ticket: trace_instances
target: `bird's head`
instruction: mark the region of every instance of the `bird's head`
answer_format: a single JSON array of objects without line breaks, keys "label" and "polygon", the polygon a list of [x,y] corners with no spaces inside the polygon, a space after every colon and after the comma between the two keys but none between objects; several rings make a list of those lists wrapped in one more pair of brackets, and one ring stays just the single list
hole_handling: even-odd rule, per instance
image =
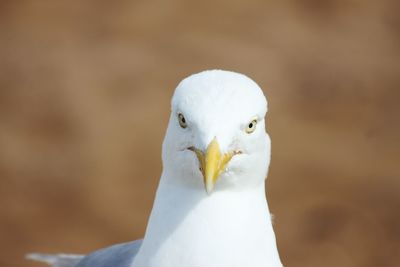
[{"label": "bird's head", "polygon": [[205,190],[209,193],[226,189],[241,190],[258,185],[263,182],[266,176],[270,159],[270,139],[265,130],[265,117],[267,110],[267,101],[260,87],[253,81],[244,75],[232,72],[219,70],[211,70],[192,75],[182,81],[176,89],[172,101],[172,110],[166,135],[164,141],[162,154],[165,176],[166,182],[198,189]]}]

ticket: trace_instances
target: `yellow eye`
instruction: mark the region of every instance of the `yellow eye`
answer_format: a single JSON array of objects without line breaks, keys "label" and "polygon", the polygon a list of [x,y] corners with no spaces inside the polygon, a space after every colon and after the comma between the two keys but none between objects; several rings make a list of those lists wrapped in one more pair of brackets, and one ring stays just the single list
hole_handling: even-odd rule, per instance
[{"label": "yellow eye", "polygon": [[181,128],[185,128],[187,127],[187,123],[185,118],[182,113],[179,113],[178,116],[178,120],[181,127]]},{"label": "yellow eye", "polygon": [[257,121],[256,119],[253,119],[247,126],[245,130],[247,134],[248,133],[249,134],[255,131],[256,127]]}]

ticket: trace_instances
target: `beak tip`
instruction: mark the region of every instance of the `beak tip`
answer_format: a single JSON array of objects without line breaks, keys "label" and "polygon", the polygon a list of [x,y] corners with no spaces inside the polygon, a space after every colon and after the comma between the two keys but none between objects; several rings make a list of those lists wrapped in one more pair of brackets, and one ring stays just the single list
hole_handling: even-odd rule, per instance
[{"label": "beak tip", "polygon": [[206,188],[205,188],[208,195],[210,195],[212,192],[213,188],[213,184],[211,183],[206,183]]}]

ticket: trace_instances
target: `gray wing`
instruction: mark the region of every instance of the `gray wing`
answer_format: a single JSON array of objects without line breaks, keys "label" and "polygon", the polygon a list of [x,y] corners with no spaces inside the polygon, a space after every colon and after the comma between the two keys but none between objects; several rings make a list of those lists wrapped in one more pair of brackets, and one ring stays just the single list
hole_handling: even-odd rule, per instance
[{"label": "gray wing", "polygon": [[135,257],[142,243],[142,240],[136,240],[131,242],[114,245],[103,249],[98,250],[86,256],[82,255],[64,254],[48,254],[32,253],[27,255],[26,258],[32,260],[44,262],[51,266],[56,267],[129,267],[131,263]]},{"label": "gray wing", "polygon": [[46,263],[51,266],[56,267],[72,267],[74,266],[85,257],[84,255],[66,254],[48,254],[36,253],[32,253],[27,255],[26,254],[26,258],[30,260],[38,261]]},{"label": "gray wing", "polygon": [[136,240],[136,241],[114,245],[94,252],[88,255],[78,262],[79,263],[73,267],[129,267],[131,263],[135,257],[142,243],[142,240]]}]

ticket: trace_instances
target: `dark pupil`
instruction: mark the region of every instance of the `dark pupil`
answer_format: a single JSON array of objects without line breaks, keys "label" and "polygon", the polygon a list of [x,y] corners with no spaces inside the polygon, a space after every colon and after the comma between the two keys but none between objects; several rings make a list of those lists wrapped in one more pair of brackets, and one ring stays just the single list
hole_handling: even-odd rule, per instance
[{"label": "dark pupil", "polygon": [[185,119],[182,115],[181,118],[182,123],[185,123]]},{"label": "dark pupil", "polygon": [[253,123],[250,123],[249,126],[249,128],[252,128],[253,127]]}]

